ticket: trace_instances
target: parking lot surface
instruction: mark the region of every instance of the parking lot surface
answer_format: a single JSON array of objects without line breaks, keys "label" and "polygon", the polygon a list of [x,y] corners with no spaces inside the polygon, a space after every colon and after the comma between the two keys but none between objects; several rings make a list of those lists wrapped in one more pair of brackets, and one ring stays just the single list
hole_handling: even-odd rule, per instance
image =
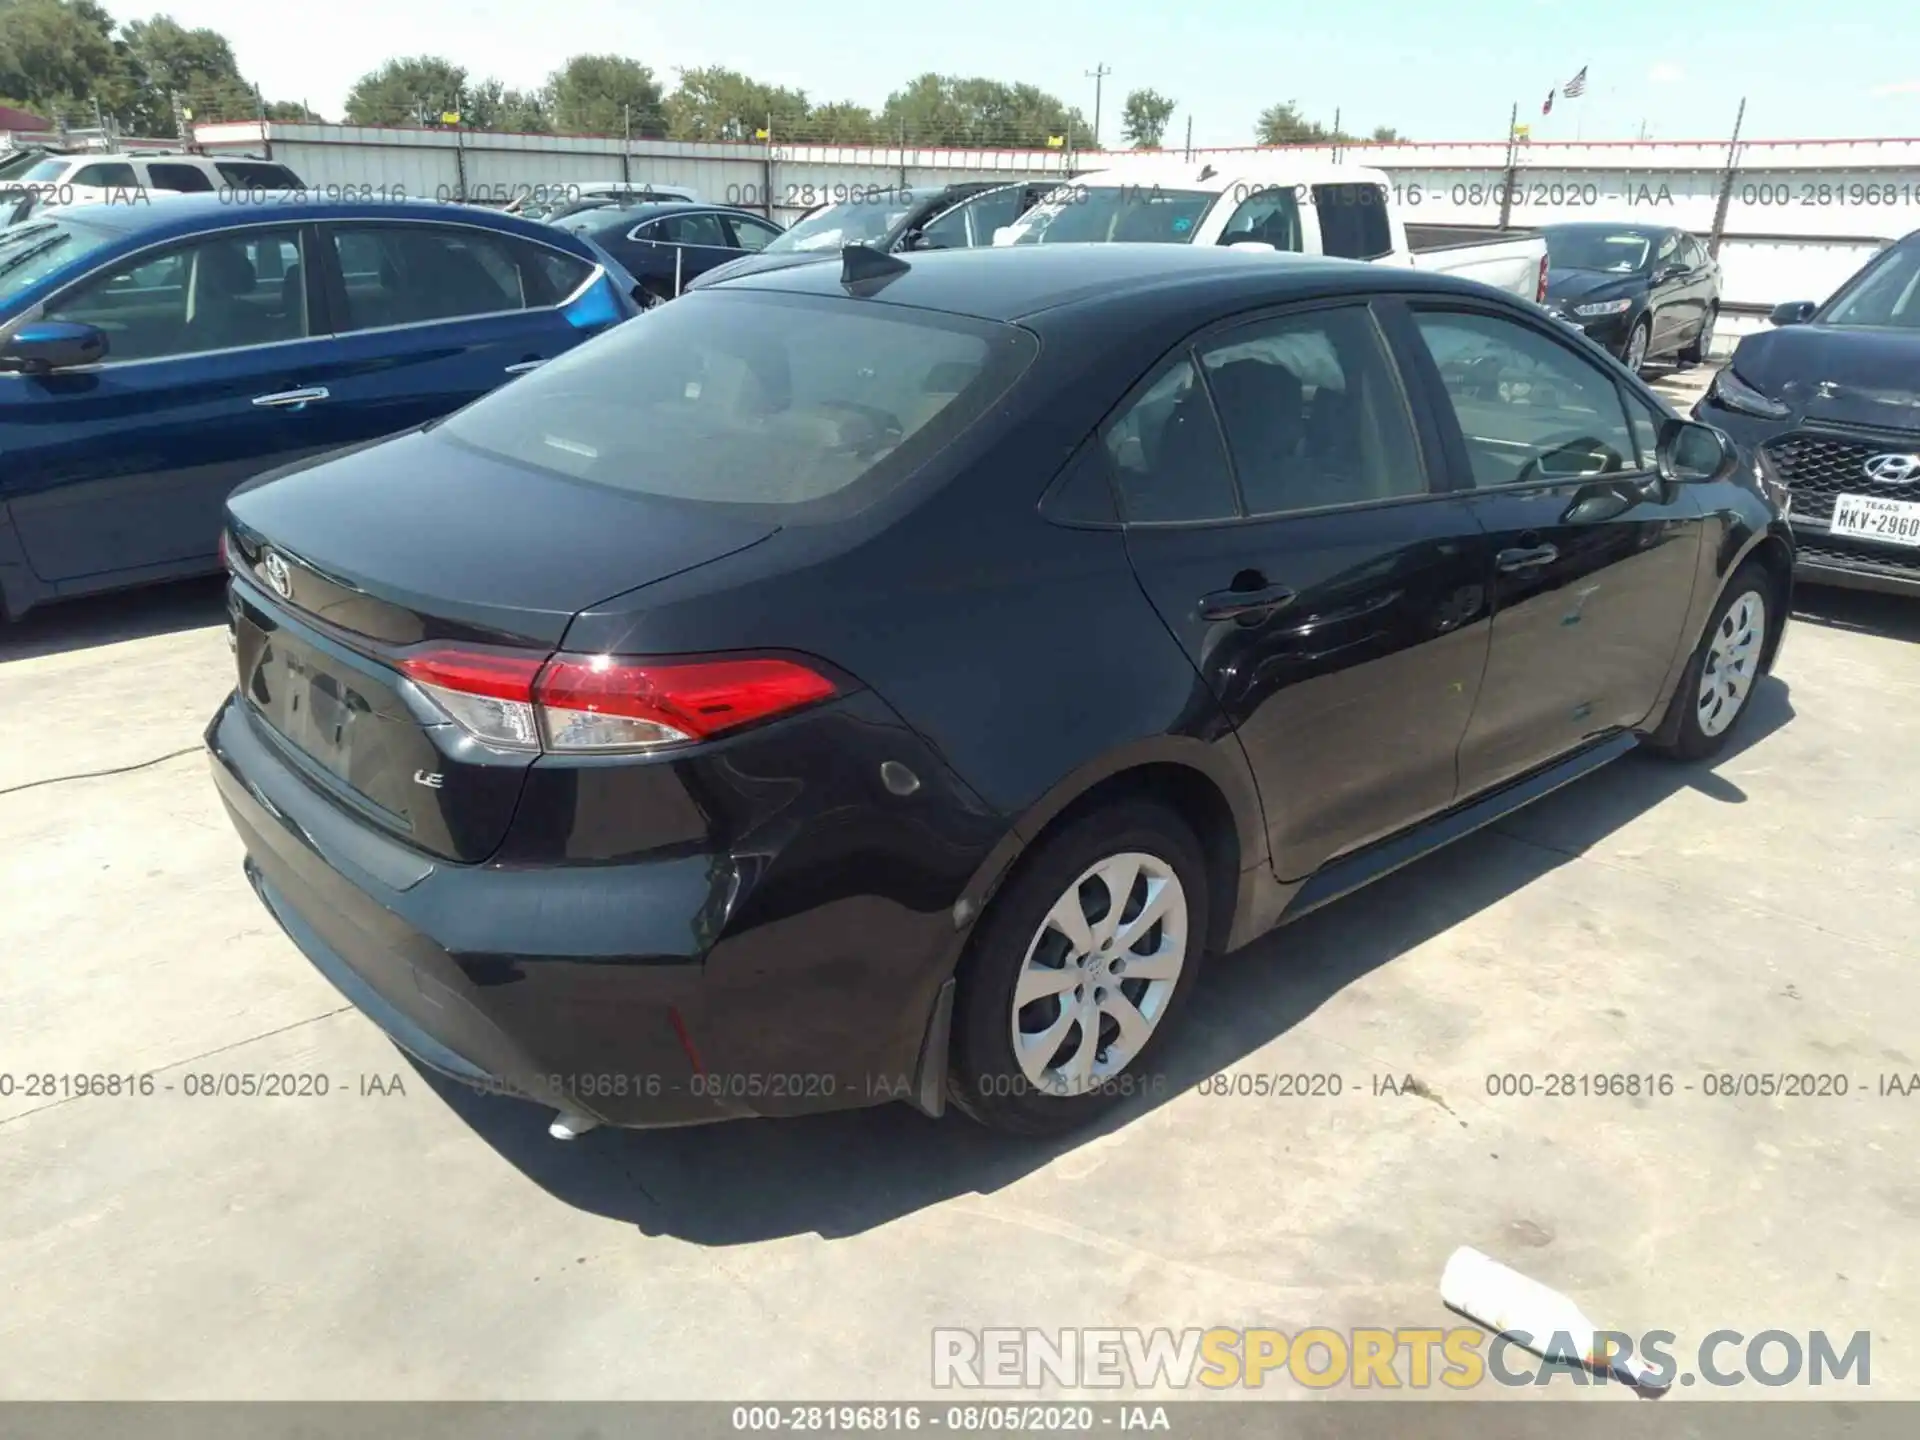
[{"label": "parking lot surface", "polygon": [[[820,1118],[549,1141],[544,1111],[429,1084],[300,957],[253,898],[199,750],[200,729],[231,683],[218,587],[200,583],[44,610],[0,636],[0,1069],[16,1081],[0,1102],[0,1398],[930,1398],[934,1326],[1446,1326],[1437,1280],[1452,1248],[1469,1243],[1573,1295],[1601,1323],[1697,1339],[1713,1329],[1873,1332],[1872,1396],[1920,1399],[1920,1157],[1920,1097],[1878,1093],[1885,1077],[1920,1073],[1920,604],[1811,590],[1731,752],[1705,768],[1629,759],[1212,967],[1164,1058],[1172,1086],[1091,1134],[1035,1145],[892,1106]],[[1495,1095],[1504,1077],[1569,1072],[1674,1077],[1666,1097]],[[1846,1076],[1844,1097],[1709,1096],[1709,1074]],[[1338,1075],[1341,1093],[1306,1099],[1204,1093],[1219,1073]],[[152,1095],[28,1096],[26,1075],[151,1075]],[[206,1076],[325,1075],[325,1096],[190,1094]]]}]

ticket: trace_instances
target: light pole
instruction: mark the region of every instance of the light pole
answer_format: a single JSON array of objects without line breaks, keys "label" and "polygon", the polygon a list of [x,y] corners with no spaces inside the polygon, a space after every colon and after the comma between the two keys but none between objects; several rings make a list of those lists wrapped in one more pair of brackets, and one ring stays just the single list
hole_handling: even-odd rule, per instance
[{"label": "light pole", "polygon": [[1093,123],[1093,139],[1096,150],[1100,149],[1100,123],[1102,92],[1102,83],[1105,77],[1113,72],[1102,61],[1094,69],[1083,73],[1089,78],[1096,79],[1096,99]]}]

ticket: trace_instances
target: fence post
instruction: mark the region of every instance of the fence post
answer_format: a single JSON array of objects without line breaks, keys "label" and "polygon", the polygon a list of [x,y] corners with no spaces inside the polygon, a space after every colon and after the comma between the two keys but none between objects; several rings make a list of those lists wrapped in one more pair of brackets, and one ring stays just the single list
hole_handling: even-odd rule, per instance
[{"label": "fence post", "polygon": [[900,174],[899,187],[902,192],[906,191],[908,187],[908,171],[906,141],[906,128],[904,118],[899,124],[900,146]]},{"label": "fence post", "polygon": [[1740,103],[1723,173],[1708,245],[1709,254],[1717,260],[1723,237],[1738,165],[1739,138],[1743,123],[1746,97]]},{"label": "fence post", "polygon": [[456,123],[454,129],[456,144],[456,168],[458,191],[458,198],[462,203],[466,202],[468,193],[461,124]]},{"label": "fence post", "polygon": [[631,183],[630,164],[630,154],[632,138],[631,125],[631,103],[623,105],[623,146],[621,154],[621,180],[623,186],[630,187]]},{"label": "fence post", "polygon": [[1510,227],[1512,194],[1516,178],[1517,162],[1517,142],[1516,138],[1518,105],[1516,101],[1511,108],[1507,145],[1506,159],[1501,190],[1499,228],[1502,232]]}]

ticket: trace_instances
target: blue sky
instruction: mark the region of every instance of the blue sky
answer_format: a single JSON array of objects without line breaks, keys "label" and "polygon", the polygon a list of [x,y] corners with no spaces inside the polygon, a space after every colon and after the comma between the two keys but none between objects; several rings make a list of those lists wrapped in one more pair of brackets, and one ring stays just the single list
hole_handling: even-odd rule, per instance
[{"label": "blue sky", "polygon": [[[1249,144],[1259,110],[1277,100],[1295,100],[1310,117],[1363,132],[1381,123],[1430,141],[1499,138],[1515,100],[1537,139],[1622,138],[1724,138],[1744,93],[1749,137],[1920,137],[1920,22],[1910,0],[1851,0],[1843,5],[1774,7],[1748,0],[1522,0],[1454,6],[1371,0],[1280,6],[1269,0],[895,0],[703,0],[670,4],[617,0],[318,0],[296,7],[252,0],[156,0],[155,6],[187,25],[217,27],[233,41],[243,70],[275,99],[302,99],[336,119],[353,80],[391,54],[442,53],[480,77],[531,85],[581,49],[625,53],[650,64],[669,86],[676,68],[720,63],[807,91],[812,100],[849,99],[877,106],[897,83],[928,70],[1034,82],[1092,113],[1095,64],[1109,65],[1102,133],[1116,143],[1119,99],[1131,88],[1149,86],[1178,101],[1168,139],[1178,141],[1191,115],[1196,145]],[[1586,64],[1589,94],[1541,118],[1540,102]],[[145,12],[123,4],[112,7],[125,19]]]}]

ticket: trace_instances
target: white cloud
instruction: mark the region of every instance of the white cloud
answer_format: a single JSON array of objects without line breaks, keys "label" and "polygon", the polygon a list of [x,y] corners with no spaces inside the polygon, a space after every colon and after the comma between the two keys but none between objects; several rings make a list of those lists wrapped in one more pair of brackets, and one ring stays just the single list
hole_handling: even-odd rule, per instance
[{"label": "white cloud", "polygon": [[1874,87],[1870,92],[1877,99],[1899,95],[1920,94],[1920,80],[1909,80]]},{"label": "white cloud", "polygon": [[1668,62],[1662,62],[1653,66],[1647,77],[1650,82],[1660,84],[1679,82],[1685,78],[1685,72],[1681,66]]}]

